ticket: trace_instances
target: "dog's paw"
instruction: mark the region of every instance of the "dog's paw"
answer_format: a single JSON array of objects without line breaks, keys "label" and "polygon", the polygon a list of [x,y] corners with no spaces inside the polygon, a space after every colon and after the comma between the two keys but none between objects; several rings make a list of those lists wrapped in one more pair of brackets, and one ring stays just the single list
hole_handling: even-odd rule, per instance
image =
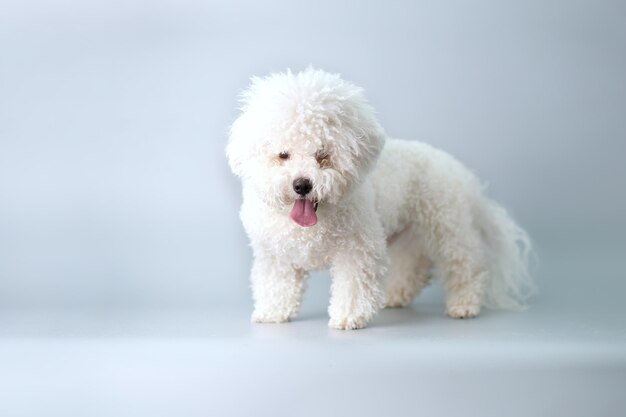
[{"label": "dog's paw", "polygon": [[409,306],[413,300],[413,297],[409,296],[405,291],[389,291],[391,292],[387,295],[387,299],[385,304],[385,308],[401,308]]},{"label": "dog's paw", "polygon": [[276,311],[268,310],[262,310],[256,309],[253,313],[250,320],[254,323],[281,323],[288,322],[291,318],[289,313],[280,312]]},{"label": "dog's paw", "polygon": [[331,318],[328,325],[331,328],[342,330],[354,330],[364,328],[367,326],[367,320],[361,317],[344,317],[340,319]]},{"label": "dog's paw", "polygon": [[472,303],[462,303],[460,304],[449,305],[447,309],[447,314],[452,318],[458,319],[473,318],[479,314],[480,310],[480,304]]}]

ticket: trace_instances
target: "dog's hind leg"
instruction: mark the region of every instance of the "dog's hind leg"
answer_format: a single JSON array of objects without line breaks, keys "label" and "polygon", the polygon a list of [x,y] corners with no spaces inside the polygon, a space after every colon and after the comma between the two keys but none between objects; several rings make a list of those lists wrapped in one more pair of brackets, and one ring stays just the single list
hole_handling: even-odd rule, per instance
[{"label": "dog's hind leg", "polygon": [[471,318],[479,314],[483,297],[487,273],[487,269],[484,262],[484,255],[480,240],[479,233],[473,225],[471,214],[462,195],[458,194],[439,194],[438,198],[428,201],[422,201],[420,224],[422,228],[424,240],[428,245],[427,249],[441,278],[446,294],[447,314],[453,318]]},{"label": "dog's hind leg", "polygon": [[430,281],[432,264],[429,258],[425,255],[420,247],[419,240],[412,229],[408,228],[392,238],[388,249],[391,263],[387,286],[387,292],[386,307],[407,307],[413,300]]}]

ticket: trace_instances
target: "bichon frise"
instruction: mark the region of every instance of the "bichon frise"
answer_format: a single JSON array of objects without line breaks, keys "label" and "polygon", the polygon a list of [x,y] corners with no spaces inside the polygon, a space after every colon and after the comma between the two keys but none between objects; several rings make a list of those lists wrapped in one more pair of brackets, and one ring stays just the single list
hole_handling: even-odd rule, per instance
[{"label": "bichon frise", "polygon": [[339,329],[364,328],[381,307],[403,307],[409,305],[433,275],[440,279],[446,292],[448,316],[455,318],[471,318],[478,314],[482,305],[497,308],[518,308],[523,306],[532,286],[526,267],[529,243],[526,233],[508,216],[504,209],[483,195],[483,188],[477,178],[450,155],[423,143],[386,138],[360,88],[336,75],[310,68],[297,74],[290,72],[252,79],[251,87],[242,95],[242,112],[232,125],[226,151],[232,171],[243,180],[243,200],[240,215],[254,252],[251,280],[255,305],[252,320],[256,322],[286,322],[298,313],[309,271],[330,268],[332,276],[329,326]]}]

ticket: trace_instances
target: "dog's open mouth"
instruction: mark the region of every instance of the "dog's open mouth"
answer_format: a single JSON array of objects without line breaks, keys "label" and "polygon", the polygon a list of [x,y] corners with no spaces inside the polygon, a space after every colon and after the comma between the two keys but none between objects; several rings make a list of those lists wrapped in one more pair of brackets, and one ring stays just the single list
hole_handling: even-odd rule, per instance
[{"label": "dog's open mouth", "polygon": [[295,200],[290,216],[297,224],[303,227],[309,227],[314,226],[317,222],[317,217],[316,213],[318,206],[319,202],[316,200],[311,200],[302,198]]}]

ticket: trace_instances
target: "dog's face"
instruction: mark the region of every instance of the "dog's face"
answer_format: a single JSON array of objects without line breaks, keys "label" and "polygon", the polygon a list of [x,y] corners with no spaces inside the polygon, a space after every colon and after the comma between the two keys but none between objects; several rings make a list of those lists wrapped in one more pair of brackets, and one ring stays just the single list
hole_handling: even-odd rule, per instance
[{"label": "dog's face", "polygon": [[242,113],[232,126],[227,151],[230,165],[234,173],[242,178],[245,187],[251,187],[266,204],[277,210],[290,210],[292,220],[304,227],[313,226],[317,221],[316,212],[319,204],[336,204],[359,183],[370,171],[384,144],[384,132],[375,119],[373,112],[363,97],[361,89],[342,80],[339,76],[310,69],[297,74],[287,73],[273,75],[263,79],[254,79],[250,88],[244,93]]}]

